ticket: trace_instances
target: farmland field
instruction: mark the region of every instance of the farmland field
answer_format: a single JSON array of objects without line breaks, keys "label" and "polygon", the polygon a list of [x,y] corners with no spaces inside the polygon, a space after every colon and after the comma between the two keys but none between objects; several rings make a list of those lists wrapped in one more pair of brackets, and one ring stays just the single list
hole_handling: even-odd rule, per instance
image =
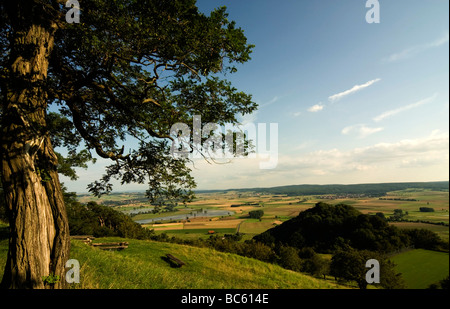
[{"label": "farmland field", "polygon": [[[363,213],[368,214],[382,213],[388,218],[394,214],[394,210],[401,209],[405,215],[402,219],[407,222],[390,222],[395,226],[406,229],[415,228],[425,228],[437,233],[444,239],[449,239],[449,193],[445,191],[436,191],[416,189],[389,192],[383,197],[320,195],[307,195],[291,196],[280,194],[270,194],[248,191],[227,191],[198,193],[194,201],[186,205],[177,206],[174,211],[155,214],[151,213],[152,207],[141,193],[119,193],[99,199],[84,195],[80,197],[80,201],[89,201],[94,200],[128,214],[133,214],[133,220],[138,221],[152,219],[162,219],[156,224],[143,224],[148,228],[153,229],[158,233],[166,233],[170,236],[185,238],[208,237],[208,231],[213,230],[217,233],[234,233],[239,232],[244,234],[244,239],[248,239],[287,220],[297,216],[300,212],[312,207],[320,201],[330,204],[344,203],[354,207]],[[188,215],[194,211],[222,211],[230,215],[211,217],[203,217],[198,214],[196,218],[182,219],[164,219],[171,216]],[[257,209],[264,210],[264,215],[260,220],[250,219],[248,213]],[[433,208],[434,212],[421,212],[419,207],[426,207]]]},{"label": "farmland field", "polygon": [[447,226],[431,224],[424,223],[406,222],[395,222],[390,224],[393,225],[399,228],[404,229],[426,229],[434,232],[438,234],[441,238],[447,240],[448,242],[449,236],[449,227]]}]

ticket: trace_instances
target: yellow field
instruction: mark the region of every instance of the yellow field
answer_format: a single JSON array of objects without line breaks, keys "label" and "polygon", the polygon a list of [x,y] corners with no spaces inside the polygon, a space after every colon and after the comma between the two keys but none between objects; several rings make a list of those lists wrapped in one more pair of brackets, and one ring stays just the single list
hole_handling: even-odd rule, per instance
[{"label": "yellow field", "polygon": [[181,230],[198,229],[209,229],[236,228],[244,219],[235,219],[221,220],[214,218],[196,218],[188,220],[191,222],[184,221],[177,223],[153,224],[146,225],[145,227],[152,229],[156,231]]},{"label": "yellow field", "polygon": [[188,222],[184,223],[184,229],[204,229],[223,228],[236,228],[243,220],[244,219],[225,220],[221,220],[211,221],[208,219],[204,219],[206,220],[191,220],[191,222]]},{"label": "yellow field", "polygon": [[183,229],[184,226],[183,223],[167,223],[163,224],[154,224],[142,225],[147,228],[156,230],[160,231],[167,230],[172,230]]},{"label": "yellow field", "polygon": [[252,234],[258,234],[263,232],[282,223],[281,221],[273,220],[263,220],[260,222],[254,222],[248,221],[244,222],[241,224],[239,232],[241,233]]}]

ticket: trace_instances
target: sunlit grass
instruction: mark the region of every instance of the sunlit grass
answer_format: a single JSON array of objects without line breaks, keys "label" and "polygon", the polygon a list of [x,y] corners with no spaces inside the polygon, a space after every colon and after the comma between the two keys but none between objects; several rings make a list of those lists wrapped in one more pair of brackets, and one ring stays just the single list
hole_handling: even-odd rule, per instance
[{"label": "sunlit grass", "polygon": [[[278,266],[231,254],[219,252],[208,248],[199,248],[182,245],[149,241],[125,240],[130,242],[129,248],[119,252],[111,252],[95,249],[77,241],[72,241],[72,248],[71,257],[79,260],[81,267],[81,282],[73,286],[74,288],[131,289],[220,289],[226,288],[235,289],[290,289],[294,288],[307,289],[318,289],[343,288],[334,282],[319,279],[284,269]],[[187,264],[181,268],[173,268],[163,258],[168,253],[173,254]],[[114,238],[101,239],[105,242],[118,240]]]}]

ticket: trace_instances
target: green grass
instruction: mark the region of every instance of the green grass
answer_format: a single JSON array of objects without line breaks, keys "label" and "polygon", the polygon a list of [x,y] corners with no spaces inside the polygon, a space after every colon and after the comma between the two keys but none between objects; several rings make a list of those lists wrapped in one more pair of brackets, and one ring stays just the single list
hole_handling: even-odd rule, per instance
[{"label": "green grass", "polygon": [[[111,289],[115,288],[128,289],[221,289],[225,288],[234,289],[267,289],[290,288],[319,289],[343,288],[330,281],[326,281],[283,269],[283,268],[256,260],[243,257],[232,254],[223,253],[207,248],[198,248],[189,246],[151,241],[129,240],[129,248],[119,252],[111,252],[95,249],[77,241],[72,241],[71,257],[80,261],[81,267],[81,283],[76,287],[81,288],[94,288]],[[168,253],[172,254],[187,264],[181,268],[173,268],[161,258]],[[106,242],[120,240],[116,238],[107,238],[99,240]]]},{"label": "green grass", "polygon": [[449,275],[449,254],[447,253],[433,251],[420,249],[408,251],[394,256],[390,259],[397,265],[396,268],[402,275],[409,289],[423,289],[428,288],[431,284],[436,283],[443,279]]},{"label": "green grass", "polygon": [[[124,241],[129,241],[129,248],[122,251],[104,251],[87,245],[79,241],[72,240],[70,258],[79,260],[81,268],[79,284],[73,284],[70,288],[83,289],[336,289],[349,287],[337,284],[332,280],[323,280],[284,269],[278,266],[232,254],[224,253],[207,248],[199,248],[183,245],[151,241],[115,238],[96,239],[97,242]],[[3,274],[3,270],[6,260],[8,240],[0,240],[0,278]],[[168,253],[172,254],[186,263],[182,268],[173,268],[163,258]]]},{"label": "green grass", "polygon": [[253,236],[261,233],[269,229],[274,227],[273,222],[275,219],[266,220],[262,220],[260,221],[257,219],[248,219],[241,223],[240,232],[245,234],[249,234]]},{"label": "green grass", "polygon": [[449,227],[447,226],[431,224],[424,223],[408,222],[392,222],[389,224],[396,226],[397,228],[404,229],[426,229],[431,231],[435,233],[445,241],[449,242]]}]

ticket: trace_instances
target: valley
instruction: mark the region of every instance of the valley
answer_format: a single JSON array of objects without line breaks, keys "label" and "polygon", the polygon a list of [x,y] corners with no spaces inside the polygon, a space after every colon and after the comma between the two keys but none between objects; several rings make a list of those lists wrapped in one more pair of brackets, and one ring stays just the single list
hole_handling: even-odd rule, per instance
[{"label": "valley", "polygon": [[[341,203],[352,206],[364,214],[371,214],[382,213],[389,220],[391,224],[403,229],[422,228],[435,232],[443,239],[449,240],[449,193],[445,191],[438,191],[427,189],[416,188],[388,192],[384,195],[375,197],[362,194],[329,194],[307,195],[271,194],[253,191],[239,191],[235,190],[197,193],[194,201],[185,206],[181,205],[174,208],[174,210],[155,214],[151,212],[153,208],[146,199],[143,193],[116,193],[99,199],[88,195],[79,196],[79,202],[95,201],[100,204],[109,205],[115,209],[131,216],[135,222],[141,223],[146,228],[153,229],[158,233],[165,233],[170,237],[174,236],[187,239],[200,238],[207,238],[212,234],[227,234],[241,233],[244,239],[250,239],[255,235],[259,234],[296,216],[301,212],[312,207],[319,202],[325,202],[333,205]],[[264,215],[259,219],[249,218],[249,212],[258,209],[263,211]],[[394,218],[395,209],[401,209],[403,214],[401,218]],[[434,212],[421,212],[420,207],[428,207],[433,208]]]}]

